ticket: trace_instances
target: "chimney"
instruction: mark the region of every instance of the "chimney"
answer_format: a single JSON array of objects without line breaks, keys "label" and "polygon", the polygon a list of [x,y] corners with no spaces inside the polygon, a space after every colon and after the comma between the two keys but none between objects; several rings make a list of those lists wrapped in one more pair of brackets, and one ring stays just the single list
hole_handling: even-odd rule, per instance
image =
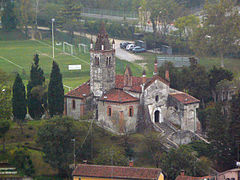
[{"label": "chimney", "polygon": [[158,58],[155,58],[154,65],[154,71],[153,75],[157,75],[158,73],[158,69],[157,64],[158,66],[157,59]]},{"label": "chimney", "polygon": [[168,68],[167,70],[166,68],[165,75],[165,79],[169,81],[170,81],[169,72]]},{"label": "chimney", "polygon": [[91,37],[90,49],[93,49],[93,41]]},{"label": "chimney", "polygon": [[115,49],[115,42],[113,38],[112,45],[112,49]]},{"label": "chimney", "polygon": [[180,175],[183,176],[185,175],[185,171],[183,170],[181,170]]},{"label": "chimney", "polygon": [[142,84],[145,84],[147,79],[146,76],[146,72],[144,68],[142,75]]},{"label": "chimney", "polygon": [[129,163],[129,167],[133,167],[134,163],[133,165],[133,160],[130,160]]},{"label": "chimney", "polygon": [[87,160],[83,160],[83,164],[87,164]]}]

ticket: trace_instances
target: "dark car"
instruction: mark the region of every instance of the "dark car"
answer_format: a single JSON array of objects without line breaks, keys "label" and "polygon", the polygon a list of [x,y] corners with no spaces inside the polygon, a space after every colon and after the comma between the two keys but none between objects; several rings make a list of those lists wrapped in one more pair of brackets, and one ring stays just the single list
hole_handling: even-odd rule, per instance
[{"label": "dark car", "polygon": [[128,44],[131,44],[128,42],[123,42],[121,43],[120,44],[120,48],[125,49]]},{"label": "dark car", "polygon": [[136,53],[145,52],[146,50],[146,49],[139,46],[136,46],[136,47],[132,49],[132,52]]}]

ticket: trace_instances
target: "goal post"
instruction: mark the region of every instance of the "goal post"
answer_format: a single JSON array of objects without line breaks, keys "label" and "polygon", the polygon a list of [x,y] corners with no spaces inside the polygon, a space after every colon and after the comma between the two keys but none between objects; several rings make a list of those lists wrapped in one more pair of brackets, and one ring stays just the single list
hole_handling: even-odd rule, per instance
[{"label": "goal post", "polygon": [[[73,49],[74,45],[71,44],[66,42],[63,42],[63,51],[64,53],[68,53],[72,55],[73,55]],[[70,53],[66,51],[69,51],[70,49]]]},{"label": "goal post", "polygon": [[80,54],[83,48],[83,53],[86,53],[87,51],[87,45],[85,44],[78,44],[78,45],[79,50]]}]

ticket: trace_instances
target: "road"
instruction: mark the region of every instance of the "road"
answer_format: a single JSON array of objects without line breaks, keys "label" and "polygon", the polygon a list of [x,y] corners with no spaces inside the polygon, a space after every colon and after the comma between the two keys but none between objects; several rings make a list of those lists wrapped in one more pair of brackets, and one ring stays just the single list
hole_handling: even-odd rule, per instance
[{"label": "road", "polygon": [[[133,62],[137,60],[143,60],[143,57],[142,56],[131,53],[125,50],[120,48],[120,43],[124,41],[125,40],[114,39],[115,43],[116,51],[116,57],[117,57],[122,60],[127,60],[125,61]],[[94,42],[96,40],[96,36],[94,35],[86,34],[87,38],[91,39],[90,38],[92,37]],[[47,27],[38,27],[39,30],[51,30]],[[78,32],[74,32],[75,35],[82,35]],[[62,31],[58,29],[58,31],[65,32],[67,31]],[[112,39],[110,39],[110,42],[112,42]],[[131,42],[130,40],[129,42]]]}]

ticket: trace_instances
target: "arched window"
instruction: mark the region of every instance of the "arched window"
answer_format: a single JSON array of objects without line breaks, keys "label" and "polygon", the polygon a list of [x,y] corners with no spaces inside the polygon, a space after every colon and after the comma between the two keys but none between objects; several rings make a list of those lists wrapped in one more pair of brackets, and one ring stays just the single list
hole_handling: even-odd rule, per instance
[{"label": "arched window", "polygon": [[134,113],[134,111],[133,106],[130,106],[129,109],[129,117],[132,117]]},{"label": "arched window", "polygon": [[111,106],[108,106],[107,111],[108,116],[112,116],[112,110]]},{"label": "arched window", "polygon": [[155,101],[158,102],[159,100],[159,96],[157,94],[155,97]]},{"label": "arched window", "polygon": [[109,66],[111,63],[111,57],[107,57],[106,60],[106,66]]},{"label": "arched window", "polygon": [[97,65],[98,67],[99,63],[99,57],[95,57],[95,65]]},{"label": "arched window", "polygon": [[75,100],[72,100],[72,109],[75,109],[76,107],[76,105]]}]

